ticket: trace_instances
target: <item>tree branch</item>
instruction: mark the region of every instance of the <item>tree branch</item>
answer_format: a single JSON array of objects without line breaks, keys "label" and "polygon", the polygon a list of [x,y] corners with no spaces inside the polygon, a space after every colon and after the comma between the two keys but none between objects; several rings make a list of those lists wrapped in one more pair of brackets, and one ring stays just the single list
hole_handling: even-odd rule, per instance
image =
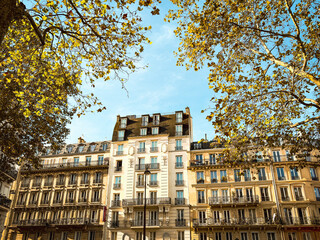
[{"label": "tree branch", "polygon": [[300,125],[304,124],[308,122],[320,119],[320,116],[316,117],[310,118],[300,122],[290,125],[291,128],[296,127]]}]

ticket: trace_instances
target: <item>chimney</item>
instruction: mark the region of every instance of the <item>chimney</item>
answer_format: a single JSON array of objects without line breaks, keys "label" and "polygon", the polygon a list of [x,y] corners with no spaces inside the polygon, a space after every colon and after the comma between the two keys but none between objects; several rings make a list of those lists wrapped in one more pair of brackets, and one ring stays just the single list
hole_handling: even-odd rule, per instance
[{"label": "chimney", "polygon": [[206,132],[205,135],[205,141],[208,141]]},{"label": "chimney", "polygon": [[78,140],[78,144],[86,143],[86,141],[81,137],[79,137]]},{"label": "chimney", "polygon": [[187,107],[185,108],[186,114],[190,115],[190,111],[189,107]]},{"label": "chimney", "polygon": [[117,122],[121,121],[120,120],[120,115],[117,115]]}]

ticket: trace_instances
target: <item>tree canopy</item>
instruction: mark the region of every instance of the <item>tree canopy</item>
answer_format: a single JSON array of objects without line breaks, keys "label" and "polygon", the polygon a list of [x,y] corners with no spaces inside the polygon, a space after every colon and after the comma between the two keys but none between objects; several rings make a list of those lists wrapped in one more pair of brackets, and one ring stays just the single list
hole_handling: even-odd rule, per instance
[{"label": "tree canopy", "polygon": [[231,143],[241,152],[247,151],[249,146],[255,146],[261,149],[269,147],[282,147],[288,149],[293,153],[315,149],[319,149],[320,107],[319,89],[320,85],[319,65],[320,55],[320,2],[316,0],[304,0],[300,1],[288,0],[281,1],[275,0],[249,0],[245,1],[231,0],[209,0],[205,1],[191,0],[173,1],[179,9],[170,11],[167,17],[168,22],[173,20],[178,21],[178,26],[175,31],[176,35],[182,41],[177,53],[178,59],[178,65],[185,65],[187,69],[192,67],[196,70],[206,67],[210,69],[209,86],[213,91],[212,106],[206,110],[211,110],[208,118],[216,129],[217,136],[221,140]]},{"label": "tree canopy", "polygon": [[144,45],[150,43],[149,39],[144,35],[151,27],[143,26],[140,12],[147,8],[154,14],[158,14],[157,4],[160,0],[92,0],[88,1],[64,0],[33,0],[29,1],[3,0],[0,4],[0,149],[7,157],[26,159],[37,163],[37,155],[48,144],[55,148],[62,144],[69,131],[66,126],[75,114],[79,116],[94,106],[97,111],[101,111],[105,108],[92,93],[84,93],[81,89],[82,82],[85,81],[94,87],[96,81],[104,81],[114,78],[122,82],[126,80],[129,74],[135,71],[136,63],[144,49]]}]

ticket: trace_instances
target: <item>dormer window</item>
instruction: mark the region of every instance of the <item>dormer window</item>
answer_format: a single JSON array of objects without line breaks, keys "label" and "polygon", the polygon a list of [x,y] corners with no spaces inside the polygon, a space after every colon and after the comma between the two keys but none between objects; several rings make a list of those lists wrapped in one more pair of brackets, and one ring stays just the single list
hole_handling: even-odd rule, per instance
[{"label": "dormer window", "polygon": [[141,128],[140,131],[140,135],[143,136],[147,135],[147,128]]},{"label": "dormer window", "polygon": [[95,150],[96,146],[97,145],[93,144],[92,145],[91,144],[89,148],[91,153],[92,152]]},{"label": "dormer window", "polygon": [[67,147],[67,153],[71,153],[73,149],[73,146],[71,145]]},{"label": "dormer window", "polygon": [[147,126],[148,124],[148,116],[142,116],[142,126]]},{"label": "dormer window", "polygon": [[78,145],[78,152],[81,153],[83,151],[84,147],[84,145],[80,145],[79,147]]},{"label": "dormer window", "polygon": [[183,130],[182,125],[177,125],[174,127],[176,127],[175,131],[176,129],[176,136],[182,136],[183,134]]},{"label": "dormer window", "polygon": [[108,143],[103,143],[102,146],[102,150],[105,151],[106,151],[108,147]]},{"label": "dormer window", "polygon": [[120,128],[126,128],[127,124],[127,118],[122,118],[120,124]]},{"label": "dormer window", "polygon": [[154,115],[153,118],[153,125],[159,125],[160,121],[160,115]]},{"label": "dormer window", "polygon": [[123,141],[124,140],[125,130],[122,130],[118,131],[118,141]]},{"label": "dormer window", "polygon": [[152,135],[156,135],[159,134],[159,127],[153,127],[152,130]]},{"label": "dormer window", "polygon": [[176,112],[176,123],[181,123],[183,119],[183,112]]}]

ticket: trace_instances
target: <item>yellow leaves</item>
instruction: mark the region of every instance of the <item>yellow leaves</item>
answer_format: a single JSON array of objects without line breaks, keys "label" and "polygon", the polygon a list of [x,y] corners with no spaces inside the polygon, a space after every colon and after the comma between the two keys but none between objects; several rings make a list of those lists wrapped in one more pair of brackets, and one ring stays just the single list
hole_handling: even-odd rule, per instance
[{"label": "yellow leaves", "polygon": [[47,16],[42,16],[42,20],[45,21],[47,20]]}]

